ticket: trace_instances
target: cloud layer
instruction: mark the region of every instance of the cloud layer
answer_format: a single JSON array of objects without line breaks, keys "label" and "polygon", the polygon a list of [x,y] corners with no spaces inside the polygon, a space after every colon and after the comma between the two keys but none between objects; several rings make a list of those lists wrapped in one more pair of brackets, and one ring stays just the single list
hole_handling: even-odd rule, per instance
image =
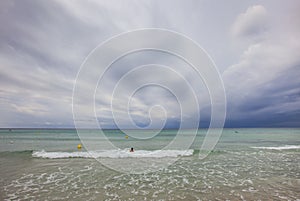
[{"label": "cloud layer", "polygon": [[[124,1],[71,1],[37,1],[31,0],[17,1],[5,0],[0,2],[0,102],[1,106],[0,127],[73,127],[72,102],[72,89],[80,66],[91,50],[108,38],[126,31],[148,27],[170,29],[185,34],[197,42],[209,53],[222,74],[226,90],[228,109],[226,126],[242,127],[247,126],[300,126],[300,54],[299,3],[290,0],[288,4],[281,1],[270,2],[266,1],[246,1],[239,3],[232,1],[221,7],[216,2],[186,1],[131,1],[130,5]],[[200,111],[190,111],[189,117],[185,117],[186,121],[200,112],[202,122],[200,126],[208,126],[210,117],[208,93],[203,83],[185,63],[171,56],[156,52],[144,52],[130,55],[115,63],[102,81],[105,90],[96,93],[97,118],[102,125],[109,129],[116,127],[110,108],[111,97],[109,93],[118,80],[129,70],[142,64],[157,63],[173,67],[193,85],[197,86],[196,93],[200,100]],[[180,109],[176,98],[166,90],[153,86],[139,91],[132,99],[129,111],[133,120],[142,127],[149,124],[149,111],[155,105],[163,105],[167,113],[166,128],[177,128],[180,123]],[[119,113],[124,113],[123,127],[128,128],[127,108],[121,101],[116,107]],[[164,112],[158,107],[152,110],[152,121],[157,122],[165,118]],[[178,88],[182,85],[173,76],[165,77],[154,75],[159,79],[168,79]],[[85,97],[82,96],[82,108],[85,109]],[[145,79],[141,75],[135,79]],[[181,91],[183,97],[186,90]],[[125,98],[126,94],[119,94]]]}]

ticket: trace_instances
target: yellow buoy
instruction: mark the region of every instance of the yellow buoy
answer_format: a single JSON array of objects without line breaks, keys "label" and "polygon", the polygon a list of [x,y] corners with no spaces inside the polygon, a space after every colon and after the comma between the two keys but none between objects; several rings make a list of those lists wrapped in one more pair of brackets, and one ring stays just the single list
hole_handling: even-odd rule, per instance
[{"label": "yellow buoy", "polygon": [[126,135],[125,138],[128,139],[128,135]]},{"label": "yellow buoy", "polygon": [[81,143],[80,145],[79,143],[77,146],[78,149],[81,149],[82,147]]}]

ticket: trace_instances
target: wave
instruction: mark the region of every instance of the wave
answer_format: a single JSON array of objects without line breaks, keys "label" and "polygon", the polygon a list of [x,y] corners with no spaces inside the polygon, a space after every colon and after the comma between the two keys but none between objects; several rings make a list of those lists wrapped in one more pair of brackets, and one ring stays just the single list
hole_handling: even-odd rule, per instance
[{"label": "wave", "polygon": [[250,147],[252,148],[257,149],[261,149],[276,150],[285,150],[296,149],[300,149],[300,145],[284,145],[286,146],[272,147]]},{"label": "wave", "polygon": [[25,156],[29,155],[32,155],[33,151],[34,150],[19,150],[15,151],[0,151],[0,157],[12,156],[27,155]]},{"label": "wave", "polygon": [[194,152],[195,151],[191,149],[187,150],[157,150],[153,151],[143,150],[137,150],[134,152],[129,152],[129,149],[126,149],[122,150],[108,150],[92,151],[86,152],[88,151],[76,152],[48,152],[43,150],[41,151],[35,151],[32,153],[32,157],[39,158],[61,159],[64,158],[157,158],[170,157],[189,156],[193,155]]}]

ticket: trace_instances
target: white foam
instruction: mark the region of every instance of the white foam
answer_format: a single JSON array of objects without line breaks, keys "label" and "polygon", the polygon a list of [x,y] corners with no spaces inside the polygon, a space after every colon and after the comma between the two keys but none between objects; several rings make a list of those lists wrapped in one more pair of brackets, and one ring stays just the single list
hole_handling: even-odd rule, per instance
[{"label": "white foam", "polygon": [[189,156],[193,155],[194,150],[191,149],[187,150],[157,150],[153,151],[143,150],[137,150],[133,152],[129,152],[129,149],[126,149],[122,150],[107,150],[93,151],[85,152],[87,151],[77,152],[48,152],[43,150],[41,151],[34,151],[32,154],[33,157],[40,158],[49,158],[53,159],[66,158],[157,158],[170,157]]},{"label": "white foam", "polygon": [[252,147],[250,148],[261,149],[276,150],[283,150],[296,149],[300,149],[300,145],[284,145],[286,146],[272,147]]}]

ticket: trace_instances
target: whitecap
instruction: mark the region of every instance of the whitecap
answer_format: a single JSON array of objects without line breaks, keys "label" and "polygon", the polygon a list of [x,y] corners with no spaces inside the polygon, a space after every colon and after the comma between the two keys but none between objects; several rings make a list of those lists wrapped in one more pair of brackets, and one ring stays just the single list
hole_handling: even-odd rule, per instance
[{"label": "whitecap", "polygon": [[39,158],[48,158],[52,159],[67,158],[157,158],[170,157],[189,156],[193,155],[194,150],[191,149],[187,150],[157,150],[153,151],[145,150],[137,150],[133,152],[129,152],[129,149],[119,150],[121,149],[117,150],[110,150],[88,151],[66,152],[48,152],[43,150],[41,151],[35,151],[32,153],[32,157]]},{"label": "whitecap", "polygon": [[261,149],[276,150],[283,150],[296,149],[300,149],[300,145],[284,145],[286,146],[272,147],[250,147],[252,148],[257,149]]}]

